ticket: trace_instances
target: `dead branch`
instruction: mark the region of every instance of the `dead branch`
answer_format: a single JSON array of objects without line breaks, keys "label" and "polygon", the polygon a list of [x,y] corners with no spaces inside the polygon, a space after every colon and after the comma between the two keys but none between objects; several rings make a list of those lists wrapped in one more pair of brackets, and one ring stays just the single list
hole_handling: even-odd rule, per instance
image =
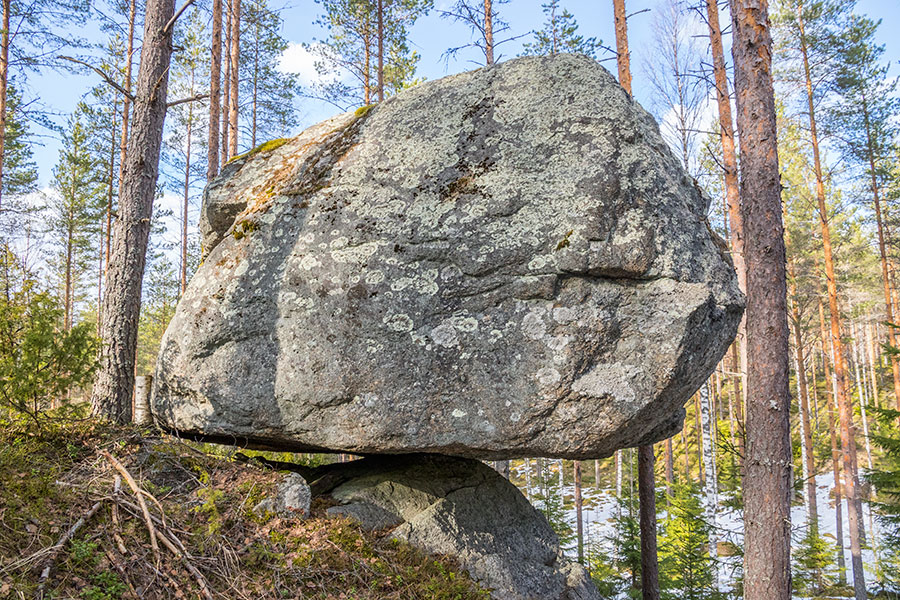
[{"label": "dead branch", "polygon": [[122,577],[129,589],[131,597],[135,600],[140,600],[140,597],[131,582],[126,569],[125,568],[111,550],[105,548],[105,553],[109,561],[116,569]]},{"label": "dead branch", "polygon": [[156,536],[156,530],[153,524],[150,513],[147,507],[140,489],[132,476],[121,462],[120,462],[106,450],[101,450],[100,453],[109,460],[116,470],[120,473],[135,495],[139,504],[150,536],[151,546],[157,565],[160,561],[160,554]]},{"label": "dead branch", "polygon": [[[113,502],[112,507],[112,519],[114,527],[113,537],[119,551],[124,556],[128,556],[128,550],[124,543],[124,541],[119,532],[120,526],[118,515],[118,506],[117,502]],[[117,499],[121,490],[121,476],[117,474],[114,481],[114,499]]]},{"label": "dead branch", "polygon": [[209,98],[209,94],[198,94],[192,97],[184,98],[180,99],[169,102],[166,105],[167,109],[182,104],[202,100]]},{"label": "dead branch", "polygon": [[41,572],[35,598],[39,600],[44,597],[44,590],[58,554],[63,547],[71,540],[81,527],[93,517],[102,505],[103,500],[99,500],[59,538],[57,542],[47,550],[49,555]]},{"label": "dead branch", "polygon": [[213,600],[207,581],[200,571],[193,565],[188,556],[184,553],[163,533],[158,533],[159,539],[168,550],[179,559],[195,580],[200,587],[203,597],[209,600]]},{"label": "dead branch", "polygon": [[87,67],[97,73],[110,86],[133,102],[135,99],[134,95],[132,94],[115,81],[108,73],[86,62],[67,56],[60,55],[58,59],[66,60]]},{"label": "dead branch", "polygon": [[[156,517],[151,514],[151,519],[159,524],[164,529],[156,531],[157,538],[175,557],[179,559],[200,587],[203,595],[207,600],[214,600],[209,589],[208,583],[202,574],[191,561],[191,557],[183,544],[174,533],[171,529],[166,526]],[[119,498],[117,501],[134,514],[137,515],[140,510],[138,506]]]},{"label": "dead branch", "polygon": [[163,29],[163,35],[168,35],[171,31],[177,21],[187,8],[193,4],[195,0],[187,0],[182,6],[173,16],[166,24]]}]

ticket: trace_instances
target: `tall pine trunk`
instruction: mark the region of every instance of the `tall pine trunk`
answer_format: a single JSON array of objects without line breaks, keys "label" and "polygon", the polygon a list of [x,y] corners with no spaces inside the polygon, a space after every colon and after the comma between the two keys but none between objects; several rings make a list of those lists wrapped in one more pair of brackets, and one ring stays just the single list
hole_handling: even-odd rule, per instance
[{"label": "tall pine trunk", "polygon": [[[740,289],[746,293],[746,270],[744,256],[744,241],[743,224],[741,215],[737,157],[734,134],[728,79],[723,47],[717,0],[706,0],[707,18],[712,56],[722,151],[722,166],[724,171],[725,195],[729,225],[729,237],[731,253],[738,279]],[[738,378],[747,374],[746,316],[742,316],[739,326],[736,344],[739,350],[739,357],[733,368],[740,364],[740,374],[734,373],[734,393],[738,393]],[[739,457],[743,455],[743,437],[740,438]],[[746,398],[742,394],[741,403]],[[746,385],[740,389],[746,391]]]},{"label": "tall pine trunk", "polygon": [[576,515],[576,524],[577,554],[579,563],[584,564],[584,539],[583,516],[582,479],[582,466],[581,461],[575,460],[573,465],[574,473],[574,499]]},{"label": "tall pine trunk", "polygon": [[800,412],[802,461],[802,468],[808,521],[810,526],[818,530],[818,522],[815,475],[815,463],[811,427],[805,362],[801,326],[801,318],[797,304],[797,291],[794,281],[793,262],[788,262],[791,273],[791,321],[793,325],[795,350],[796,377]]},{"label": "tall pine trunk", "polygon": [[9,69],[10,23],[11,9],[11,0],[2,0],[2,31],[0,31],[0,209],[2,209],[2,185],[4,174],[4,166],[7,120],[7,104]]},{"label": "tall pine trunk", "polygon": [[788,323],[787,319],[784,234],[776,132],[776,115],[771,65],[772,43],[766,0],[735,0],[732,4],[732,21],[738,130],[741,142],[741,167],[740,190],[747,283],[747,379],[746,456],[744,466],[745,533],[744,592],[746,600],[788,600],[791,596],[790,533],[791,463]]},{"label": "tall pine trunk", "polygon": [[619,83],[631,96],[632,83],[632,78],[630,70],[630,56],[628,46],[625,0],[613,0],[618,73]]},{"label": "tall pine trunk", "polygon": [[[871,127],[867,103],[864,96],[861,107],[863,112],[866,137],[866,153],[869,164],[870,184],[875,211],[879,251],[881,265],[885,303],[886,322],[894,324],[890,278],[889,274],[882,211],[874,153]],[[900,358],[895,354],[890,356],[897,411],[900,410]],[[886,328],[890,346],[896,348],[897,344],[894,328],[888,324]]]},{"label": "tall pine trunk", "polygon": [[167,26],[174,13],[174,0],[147,0],[143,43],[134,106],[134,115],[126,160],[122,193],[112,241],[112,251],[106,279],[102,329],[104,342],[99,369],[92,393],[92,405],[95,413],[113,421],[124,423],[130,419],[141,292],[158,171],[166,108],[167,87],[172,47],[172,31]]},{"label": "tall pine trunk", "polygon": [[222,0],[213,0],[212,9],[211,52],[210,77],[209,121],[208,126],[207,179],[211,180],[219,173],[219,136],[222,50]]},{"label": "tall pine trunk", "polygon": [[229,142],[231,91],[231,58],[230,60],[233,15],[232,4],[232,0],[223,0],[226,19],[225,28],[224,52],[225,54],[225,72],[223,80],[223,97],[221,117],[221,164],[223,168],[231,157],[229,146]]},{"label": "tall pine trunk", "polygon": [[839,413],[844,472],[844,495],[847,499],[855,600],[864,600],[866,594],[861,551],[861,523],[857,499],[858,487],[856,472],[854,431],[841,334],[841,327],[829,224],[825,198],[824,178],[820,158],[813,91],[801,3],[798,10],[798,23],[800,31],[800,45],[805,79],[811,142],[816,182],[816,195],[821,226],[826,280],[830,315],[835,387]]},{"label": "tall pine trunk", "polygon": [[[188,118],[186,136],[186,158],[183,188],[182,219],[180,279],[179,295],[183,295],[187,284],[187,257],[188,235],[188,215],[190,191],[191,143],[192,145],[193,121],[193,103],[189,103],[188,110]],[[193,81],[190,89],[193,93]]]},{"label": "tall pine trunk", "polygon": [[819,302],[820,335],[826,390],[826,399],[828,394],[832,394],[832,399],[828,404],[829,431],[831,446],[833,477],[834,481],[835,513],[837,558],[839,575],[839,581],[842,585],[846,583],[846,567],[844,553],[841,471],[841,456],[838,444],[835,422],[835,416],[836,396],[829,366],[829,353],[823,303],[820,297]]},{"label": "tall pine trunk", "polygon": [[231,0],[232,9],[231,26],[230,82],[229,130],[229,159],[238,154],[238,122],[239,100],[239,78],[241,6],[241,0]]},{"label": "tall pine trunk", "polygon": [[485,53],[485,59],[486,65],[490,65],[494,63],[494,46],[492,20],[492,0],[484,0],[484,31]]},{"label": "tall pine trunk", "polygon": [[639,518],[641,537],[641,587],[643,600],[660,600],[658,567],[656,503],[655,492],[655,457],[652,444],[638,447],[638,474]]},{"label": "tall pine trunk", "polygon": [[377,0],[377,25],[378,45],[377,50],[378,54],[377,59],[377,73],[378,95],[378,101],[383,102],[385,97],[384,92],[384,0]]},{"label": "tall pine trunk", "polygon": [[117,137],[117,127],[118,95],[114,95],[112,111],[110,138],[110,149],[108,171],[107,193],[106,197],[105,216],[101,215],[99,226],[99,257],[97,291],[98,308],[96,333],[99,339],[101,334],[102,312],[103,284],[105,273],[105,266],[108,259],[110,237],[109,232],[111,226],[113,205],[115,178],[115,159],[118,148]]},{"label": "tall pine trunk", "polygon": [[[129,16],[127,50],[125,60],[125,75],[123,83],[123,88],[130,93],[132,88],[132,71],[134,47],[134,38],[137,14],[136,0],[129,0]],[[128,148],[129,124],[131,109],[131,100],[126,93],[123,100],[122,127],[120,145],[119,195],[120,200],[123,192],[126,162],[126,155]],[[109,227],[107,241],[107,263],[110,263],[110,250],[112,227]]]}]

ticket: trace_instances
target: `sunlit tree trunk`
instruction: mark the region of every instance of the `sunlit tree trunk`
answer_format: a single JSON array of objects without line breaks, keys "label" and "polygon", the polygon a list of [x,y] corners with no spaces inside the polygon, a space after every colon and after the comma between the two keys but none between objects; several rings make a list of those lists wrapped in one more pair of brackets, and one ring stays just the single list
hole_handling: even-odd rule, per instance
[{"label": "sunlit tree trunk", "polygon": [[791,598],[790,543],[791,539],[790,502],[792,485],[790,432],[789,353],[786,296],[785,253],[776,129],[776,115],[771,63],[772,43],[766,0],[733,0],[732,21],[738,130],[741,142],[741,174],[740,191],[747,277],[747,396],[746,451],[743,480],[745,508],[744,600],[787,600]]},{"label": "sunlit tree trunk", "polygon": [[229,130],[229,159],[238,154],[238,120],[239,112],[240,48],[241,0],[231,0],[231,28],[230,81]]},{"label": "sunlit tree trunk", "polygon": [[584,540],[583,517],[582,480],[582,468],[581,461],[575,459],[574,464],[574,497],[576,516],[577,553],[579,563],[584,563]]},{"label": "sunlit tree trunk", "polygon": [[0,30],[0,208],[2,208],[2,184],[4,173],[4,154],[6,138],[7,120],[7,100],[8,90],[9,68],[10,27],[11,7],[11,0],[2,0],[2,30]]},{"label": "sunlit tree trunk", "polygon": [[842,585],[846,583],[846,567],[844,553],[842,502],[841,469],[841,456],[838,444],[835,422],[835,398],[834,387],[829,365],[830,355],[828,344],[823,302],[820,297],[818,305],[819,310],[821,349],[823,357],[823,368],[825,377],[826,395],[827,401],[828,393],[832,393],[832,399],[828,403],[828,416],[832,458],[832,465],[834,484],[836,535],[837,558],[839,573],[839,581]]},{"label": "sunlit tree trunk", "polygon": [[[122,198],[125,177],[126,155],[130,130],[129,126],[131,107],[131,100],[126,93],[123,98],[122,123],[120,146],[119,179],[118,196]],[[134,47],[134,38],[137,14],[136,0],[129,0],[129,16],[127,46],[125,60],[125,71],[123,85],[124,90],[130,93],[132,88],[132,74]],[[111,242],[113,229],[112,222],[112,206],[110,202],[107,207],[107,223],[106,256],[107,266],[110,262]]]},{"label": "sunlit tree trunk", "polygon": [[[193,127],[193,104],[189,103],[188,108],[188,112],[186,138],[186,157],[183,187],[182,217],[181,248],[180,279],[179,294],[183,296],[187,283],[187,268],[188,224],[188,215],[190,191],[190,181],[191,151]],[[193,91],[193,82],[192,80],[191,91]]]},{"label": "sunlit tree trunk", "polygon": [[231,45],[233,12],[232,5],[232,0],[223,0],[224,4],[225,18],[225,38],[224,43],[225,63],[225,72],[223,80],[223,97],[221,117],[221,163],[223,168],[231,157],[229,145],[229,141],[231,93],[231,64],[230,53]]},{"label": "sunlit tree trunk", "polygon": [[492,21],[492,0],[484,0],[484,25],[485,57],[486,65],[490,65],[494,63],[494,47]]},{"label": "sunlit tree trunk", "polygon": [[169,67],[172,49],[172,27],[167,26],[174,13],[174,0],[147,0],[144,34],[134,107],[134,113],[122,189],[106,279],[102,329],[104,342],[98,375],[92,391],[92,405],[95,413],[113,421],[126,422],[130,419],[141,290],[149,236],[153,202],[155,195],[166,107]]},{"label": "sunlit tree trunk", "polygon": [[378,101],[383,103],[385,95],[384,80],[384,0],[377,0],[377,15],[378,45],[377,70],[378,92]]},{"label": "sunlit tree trunk", "polygon": [[790,304],[791,308],[791,321],[793,326],[795,351],[796,379],[797,383],[801,430],[802,469],[808,522],[810,526],[818,530],[818,520],[815,475],[815,465],[810,416],[803,342],[801,326],[801,318],[797,303],[797,294],[793,262],[788,263],[791,274],[790,292],[792,300]]},{"label": "sunlit tree trunk", "polygon": [[824,178],[820,158],[813,92],[801,3],[798,8],[797,16],[800,33],[800,48],[805,79],[811,142],[816,183],[816,195],[821,227],[827,290],[831,323],[831,335],[834,352],[833,361],[835,386],[839,413],[844,481],[843,491],[847,501],[855,600],[864,600],[866,593],[861,551],[861,523],[859,514],[857,469],[855,462],[855,440],[847,377],[844,360],[843,345],[831,240],[825,196]]},{"label": "sunlit tree trunk", "polygon": [[222,44],[222,0],[213,0],[212,10],[211,52],[210,75],[210,88],[209,111],[207,161],[207,179],[211,180],[219,173],[219,137],[221,81]]}]

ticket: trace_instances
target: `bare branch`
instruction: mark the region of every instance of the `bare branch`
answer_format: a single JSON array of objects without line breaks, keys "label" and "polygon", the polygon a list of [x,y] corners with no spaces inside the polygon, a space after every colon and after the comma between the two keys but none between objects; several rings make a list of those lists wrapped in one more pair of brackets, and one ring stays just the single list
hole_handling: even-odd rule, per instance
[{"label": "bare branch", "polygon": [[57,56],[57,58],[75,63],[87,67],[97,73],[109,85],[125,96],[134,103],[135,96],[126,90],[119,84],[106,72],[86,62],[67,56]]},{"label": "bare branch", "polygon": [[209,94],[199,94],[191,97],[184,98],[169,102],[166,104],[167,109],[182,104],[202,100],[209,98]]},{"label": "bare branch", "polygon": [[188,7],[189,7],[193,4],[195,0],[187,0],[184,4],[173,16],[167,23],[163,29],[163,35],[168,35],[172,30],[176,22]]}]

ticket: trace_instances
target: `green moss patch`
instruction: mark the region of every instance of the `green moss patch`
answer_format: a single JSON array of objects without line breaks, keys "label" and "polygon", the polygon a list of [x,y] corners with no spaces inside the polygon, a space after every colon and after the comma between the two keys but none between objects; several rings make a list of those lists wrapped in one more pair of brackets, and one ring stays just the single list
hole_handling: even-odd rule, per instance
[{"label": "green moss patch", "polygon": [[262,152],[270,152],[280,147],[289,142],[291,138],[279,138],[265,142],[259,145],[245,153],[233,157],[225,164],[230,164],[236,161],[251,157],[252,156]]}]

